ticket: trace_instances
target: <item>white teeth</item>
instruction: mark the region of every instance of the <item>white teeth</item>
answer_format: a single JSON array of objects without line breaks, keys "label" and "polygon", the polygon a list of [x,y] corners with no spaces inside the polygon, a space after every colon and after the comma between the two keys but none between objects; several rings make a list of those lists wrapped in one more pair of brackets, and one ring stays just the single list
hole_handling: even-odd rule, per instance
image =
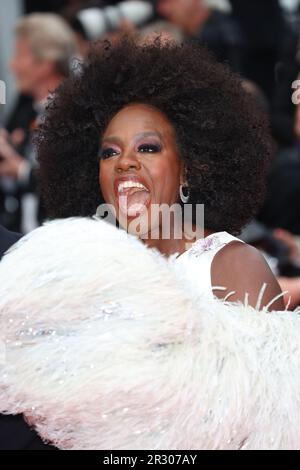
[{"label": "white teeth", "polygon": [[119,183],[118,187],[118,191],[119,193],[125,190],[125,189],[132,188],[140,188],[140,189],[148,191],[146,187],[142,184],[138,182],[134,181],[125,181],[120,183]]}]

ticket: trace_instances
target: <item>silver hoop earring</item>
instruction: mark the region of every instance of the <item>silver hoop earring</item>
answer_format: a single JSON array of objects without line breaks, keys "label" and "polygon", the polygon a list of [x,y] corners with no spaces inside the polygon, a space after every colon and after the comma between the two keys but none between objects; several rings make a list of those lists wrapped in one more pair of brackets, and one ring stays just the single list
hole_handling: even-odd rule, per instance
[{"label": "silver hoop earring", "polygon": [[97,206],[95,214],[93,216],[94,219],[99,219],[103,218],[101,216],[101,204],[98,206]]},{"label": "silver hoop earring", "polygon": [[[181,198],[182,203],[184,203],[184,204],[188,202],[190,196],[190,192],[188,186],[185,186],[181,184],[179,188],[180,200]],[[183,188],[186,188],[187,192],[187,194],[186,196],[183,192]]]}]

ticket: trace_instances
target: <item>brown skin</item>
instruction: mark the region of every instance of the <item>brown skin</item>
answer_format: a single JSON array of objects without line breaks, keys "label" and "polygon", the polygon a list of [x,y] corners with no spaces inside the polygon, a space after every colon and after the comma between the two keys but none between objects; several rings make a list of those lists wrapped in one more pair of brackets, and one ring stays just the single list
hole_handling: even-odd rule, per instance
[{"label": "brown skin", "polygon": [[[125,175],[132,176],[136,175],[141,178],[149,189],[151,194],[151,204],[160,204],[164,203],[170,206],[178,201],[178,190],[182,177],[182,163],[179,157],[173,128],[161,112],[152,107],[141,104],[135,104],[126,107],[116,114],[107,126],[102,139],[102,151],[111,151],[114,156],[100,160],[100,185],[104,199],[108,204],[112,204],[117,209],[117,218],[119,218],[117,198],[114,189],[114,180]],[[144,241],[150,246],[155,247],[165,255],[169,255],[178,252],[185,252],[185,239],[177,240],[173,238],[169,240],[160,239],[154,240],[148,239]],[[146,152],[142,145],[152,145],[161,146],[161,152]],[[138,137],[142,134],[151,132],[147,137]]]},{"label": "brown skin", "polygon": [[[99,181],[104,200],[115,207],[118,216],[118,199],[115,193],[114,182],[120,177],[138,177],[145,183],[150,192],[150,204],[160,204],[165,203],[170,206],[179,201],[179,185],[184,183],[184,167],[179,155],[174,129],[168,119],[156,108],[142,104],[131,104],[120,111],[111,119],[103,135],[101,146],[102,157],[100,162]],[[216,256],[212,264],[211,275],[212,286],[227,286],[227,291],[215,291],[215,295],[220,298],[224,298],[229,292],[236,291],[230,300],[244,300],[246,291],[249,295],[249,304],[255,306],[258,295],[263,284],[267,284],[261,307],[265,306],[277,295],[281,293],[280,287],[261,254],[254,248],[239,242],[233,242],[222,249]],[[181,254],[189,247],[183,233],[182,239],[178,240],[171,236],[169,240],[161,239],[146,239],[145,243],[149,246],[154,247],[167,256],[177,252]],[[284,306],[282,298],[272,305],[272,309],[283,310]],[[208,230],[204,230],[205,237],[212,232]]]},{"label": "brown skin", "polygon": [[[226,286],[226,291],[214,291],[215,295],[220,298],[224,298],[228,293],[235,292],[229,298],[230,301],[244,301],[246,292],[249,296],[249,305],[255,307],[260,292],[263,284],[267,285],[260,308],[267,305],[278,295],[282,293],[281,289],[274,275],[260,252],[255,248],[249,245],[238,242],[232,242],[219,251],[213,260],[211,268],[211,276],[212,286]],[[283,310],[286,308],[282,297],[270,305],[270,310]]]}]

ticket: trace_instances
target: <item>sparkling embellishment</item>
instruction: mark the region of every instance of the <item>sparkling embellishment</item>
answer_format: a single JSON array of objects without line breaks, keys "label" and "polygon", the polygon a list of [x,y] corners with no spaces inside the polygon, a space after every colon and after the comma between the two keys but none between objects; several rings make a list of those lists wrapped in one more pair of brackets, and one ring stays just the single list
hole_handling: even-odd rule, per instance
[{"label": "sparkling embellishment", "polygon": [[225,241],[221,241],[219,237],[219,234],[214,234],[202,239],[198,239],[189,250],[189,253],[197,257],[201,255],[202,253],[218,248],[226,243],[223,242]]}]

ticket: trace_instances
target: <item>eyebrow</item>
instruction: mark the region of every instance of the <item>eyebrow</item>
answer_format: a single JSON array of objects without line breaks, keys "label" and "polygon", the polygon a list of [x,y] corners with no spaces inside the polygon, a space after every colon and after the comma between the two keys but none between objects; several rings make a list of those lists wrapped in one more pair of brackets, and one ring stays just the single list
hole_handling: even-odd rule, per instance
[{"label": "eyebrow", "polygon": [[[135,141],[139,140],[141,138],[149,137],[153,136],[158,137],[162,140],[163,140],[161,133],[158,131],[149,131],[147,132],[143,132],[135,135]],[[120,143],[121,141],[121,139],[119,137],[115,136],[109,136],[111,137],[104,138],[102,139],[102,143],[105,143],[106,141]]]}]

